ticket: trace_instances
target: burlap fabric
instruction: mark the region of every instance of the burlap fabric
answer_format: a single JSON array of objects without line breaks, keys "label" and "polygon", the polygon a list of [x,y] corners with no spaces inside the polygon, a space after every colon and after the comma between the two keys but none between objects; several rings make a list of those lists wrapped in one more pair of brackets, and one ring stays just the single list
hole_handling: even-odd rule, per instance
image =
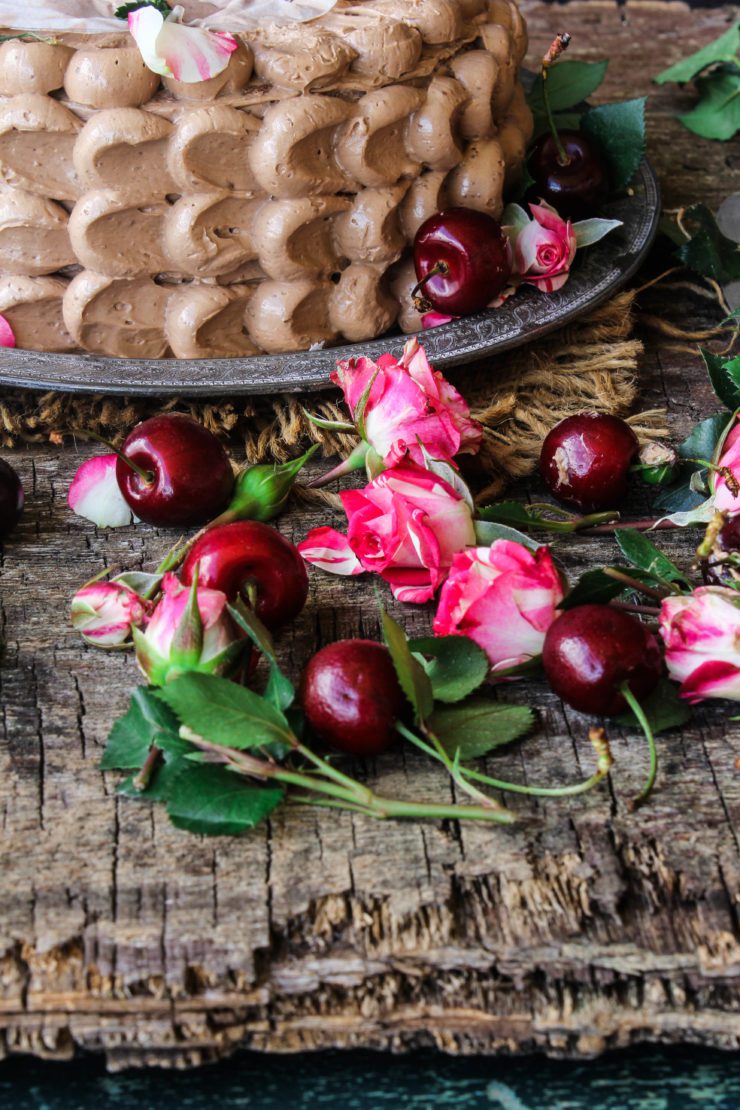
[{"label": "burlap fabric", "polygon": [[[450,372],[450,377],[470,403],[474,416],[484,425],[485,437],[479,462],[487,494],[497,494],[510,479],[527,476],[535,466],[544,434],[559,420],[584,408],[626,416],[635,405],[637,360],[643,345],[632,336],[634,291],[630,290],[539,342],[511,353]],[[26,441],[57,443],[76,430],[94,432],[116,442],[138,421],[157,412],[174,410],[190,413],[213,431],[243,445],[247,461],[285,460],[313,442],[321,442],[326,456],[348,453],[355,442],[351,436],[320,430],[305,416],[304,405],[324,418],[347,419],[336,390],[302,397],[287,394],[269,398],[235,398],[212,403],[184,400],[133,399],[0,389],[0,445],[10,448]],[[662,413],[653,411],[629,419],[640,437],[662,433]]]}]

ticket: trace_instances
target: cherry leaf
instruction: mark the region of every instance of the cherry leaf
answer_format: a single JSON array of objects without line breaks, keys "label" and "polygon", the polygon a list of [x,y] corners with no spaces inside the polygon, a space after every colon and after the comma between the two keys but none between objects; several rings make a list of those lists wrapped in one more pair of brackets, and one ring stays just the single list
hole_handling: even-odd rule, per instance
[{"label": "cherry leaf", "polygon": [[[558,61],[549,71],[547,81],[548,95],[552,112],[559,112],[569,109],[588,99],[603,82],[608,64],[608,60],[589,62],[573,60]],[[537,117],[546,115],[543,93],[543,83],[541,74],[535,81],[527,100],[533,115]]]},{"label": "cherry leaf", "polygon": [[704,204],[695,204],[686,209],[683,218],[684,222],[695,226],[692,238],[681,246],[677,252],[679,259],[688,267],[703,276],[711,278],[724,285],[740,279],[740,249],[736,243],[721,232],[711,211]]},{"label": "cherry leaf", "polygon": [[491,666],[484,651],[473,641],[466,636],[452,635],[448,636],[418,638],[409,642],[409,648],[420,660],[431,682],[434,699],[448,703],[456,703],[467,697],[485,681]]},{"label": "cherry leaf", "polygon": [[671,82],[682,83],[688,82],[704,69],[716,63],[734,61],[740,47],[740,21],[736,21],[729,30],[709,44],[693,54],[669,67],[654,78],[655,83],[660,85]]},{"label": "cherry leaf", "polygon": [[434,695],[431,681],[424,669],[412,653],[405,633],[399,624],[384,611],[382,611],[383,636],[393,662],[401,688],[414,709],[417,721],[425,721],[433,711]]},{"label": "cherry leaf", "polygon": [[618,191],[626,187],[634,176],[645,155],[645,96],[631,100],[605,105],[590,109],[583,118],[582,129],[589,137],[593,138],[602,150],[610,166],[612,190]]},{"label": "cherry leaf", "polygon": [[440,741],[449,756],[463,762],[479,758],[496,748],[513,742],[531,730],[535,722],[535,714],[532,708],[495,702],[482,697],[475,697],[458,706],[438,709],[430,718],[429,727]]}]

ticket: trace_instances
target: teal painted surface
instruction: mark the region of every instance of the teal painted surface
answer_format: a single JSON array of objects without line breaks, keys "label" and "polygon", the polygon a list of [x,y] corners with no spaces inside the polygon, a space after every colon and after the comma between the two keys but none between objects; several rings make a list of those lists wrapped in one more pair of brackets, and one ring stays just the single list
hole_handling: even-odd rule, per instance
[{"label": "teal painted surface", "polygon": [[327,1053],[308,1056],[263,1056],[246,1053],[226,1062],[188,1072],[136,1071],[106,1076],[100,1060],[89,1058],[70,1064],[50,1064],[28,1059],[8,1061],[0,1067],[0,1106],[5,1110],[254,1110],[468,1110],[740,1110],[740,1056],[680,1047],[672,1051],[644,1050],[610,1054],[590,1063],[569,1063],[534,1057],[513,1059],[451,1058],[428,1054],[398,1057],[367,1053]]}]

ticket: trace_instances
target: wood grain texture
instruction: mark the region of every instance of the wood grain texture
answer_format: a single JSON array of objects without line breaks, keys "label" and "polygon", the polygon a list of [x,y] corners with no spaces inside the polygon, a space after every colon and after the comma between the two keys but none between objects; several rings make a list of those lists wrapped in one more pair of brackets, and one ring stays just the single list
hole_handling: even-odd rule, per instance
[{"label": "wood grain texture", "polygon": [[[28,490],[28,510],[1,563],[0,631],[5,644],[0,679],[0,1052],[66,1057],[78,1046],[106,1051],[111,1067],[149,1063],[183,1066],[228,1053],[238,1044],[283,1051],[330,1046],[364,1046],[400,1050],[431,1044],[455,1053],[526,1051],[587,1055],[640,1040],[687,1041],[730,1048],[738,1044],[738,925],[740,790],[735,764],[740,736],[725,703],[700,706],[689,729],[660,738],[661,778],[652,802],[635,815],[627,807],[645,775],[645,748],[636,734],[609,727],[617,766],[608,787],[569,802],[513,802],[522,820],[510,830],[432,824],[375,824],[358,817],[288,809],[243,839],[206,841],[172,830],[163,813],[115,797],[116,776],[96,769],[107,731],[137,678],[131,658],[85,650],[67,625],[67,601],[77,585],[104,567],[149,567],[173,538],[144,527],[104,534],[68,514],[64,497],[81,454],[36,446],[12,456]],[[604,99],[647,92],[649,75],[720,33],[732,14],[729,7],[693,13],[682,4],[632,3],[621,9],[593,1],[567,5],[567,21],[580,57],[612,57]],[[699,198],[713,206],[739,186],[737,147],[700,141],[672,119],[692,95],[666,87],[651,93],[650,154],[660,173],[669,207]],[[545,784],[584,777],[592,765],[585,718],[566,709],[538,682],[526,686],[541,714],[535,737],[489,761],[501,777]],[[317,645],[342,636],[379,634],[371,583],[314,574],[308,608],[279,647],[294,674]],[[667,405],[677,436],[716,407],[695,355],[662,347],[646,331],[642,405]],[[450,789],[445,779],[413,752],[402,752],[357,768],[381,791],[438,797]],[[644,296],[644,307],[682,324],[706,322],[706,302],[685,292]],[[571,575],[615,556],[610,540],[564,544],[562,557]],[[544,5],[527,4],[535,58],[552,36],[556,14]],[[304,508],[283,518],[281,530],[297,540],[320,518]],[[390,606],[411,633],[429,629],[430,610]],[[691,564],[690,538],[668,538],[666,548],[684,565]],[[526,689],[511,687],[500,696],[518,701]]]}]

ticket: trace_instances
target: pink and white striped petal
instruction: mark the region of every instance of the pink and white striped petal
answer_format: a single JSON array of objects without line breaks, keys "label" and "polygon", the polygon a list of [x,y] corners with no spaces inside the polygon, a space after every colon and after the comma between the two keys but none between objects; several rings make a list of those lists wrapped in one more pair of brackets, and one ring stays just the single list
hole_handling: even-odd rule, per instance
[{"label": "pink and white striped petal", "polygon": [[180,21],[185,9],[177,5],[166,18],[154,7],[148,5],[128,14],[129,30],[137,45],[147,67],[155,73],[186,83],[196,83],[207,80],[221,73],[227,67],[231,55],[238,47],[238,41],[228,33],[183,25]]},{"label": "pink and white striped petal", "polygon": [[0,346],[3,347],[14,348],[16,345],[16,339],[10,324],[4,316],[0,315]]},{"label": "pink and white striped petal", "polygon": [[334,529],[324,526],[312,530],[305,540],[297,545],[298,550],[306,562],[332,573],[348,576],[363,573],[364,568],[350,546],[347,537]]},{"label": "pink and white striped petal", "polygon": [[134,518],[131,510],[121,494],[116,477],[116,456],[111,454],[88,459],[78,470],[70,486],[68,494],[68,505],[75,514],[90,521],[100,528],[112,528],[130,525]]}]

